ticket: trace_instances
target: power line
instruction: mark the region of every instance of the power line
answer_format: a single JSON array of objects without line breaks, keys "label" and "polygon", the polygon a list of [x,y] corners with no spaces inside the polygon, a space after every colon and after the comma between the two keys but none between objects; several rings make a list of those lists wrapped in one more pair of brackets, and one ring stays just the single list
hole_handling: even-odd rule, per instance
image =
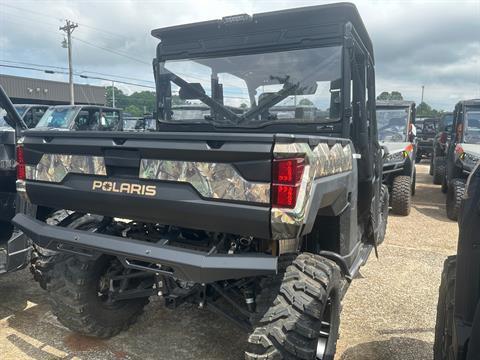
[{"label": "power line", "polygon": [[[145,82],[149,83],[154,84],[154,81],[124,76],[120,75],[116,75],[99,72],[91,71],[87,70],[83,70],[76,74],[77,75],[82,75],[83,73],[94,74],[98,75],[105,76],[112,78],[126,79],[129,80]],[[64,67],[47,65],[41,64],[36,64],[34,63],[17,61],[5,60],[0,59],[0,63],[1,62],[12,64],[23,65],[27,65],[44,68],[48,68],[64,70],[68,70],[68,68]]]},{"label": "power line", "polygon": [[[23,13],[27,12],[35,15],[40,16],[47,18],[54,19],[58,21],[62,21],[62,22],[67,19],[61,18],[50,15],[32,10],[19,7],[10,5],[11,4],[2,4],[2,6],[8,7],[14,9]],[[96,31],[122,38],[127,39],[127,37],[123,35],[110,31],[98,28],[87,24],[76,22],[78,24],[82,26],[83,27],[89,28]],[[39,19],[35,19],[36,22]]]},{"label": "power line", "polygon": [[[72,75],[77,76],[86,79],[92,79],[108,81],[115,81],[115,82],[134,86],[155,89],[155,87],[153,86],[146,85],[112,79],[97,77],[93,77],[85,75],[73,73],[75,74]],[[69,74],[69,73],[65,71],[61,71],[47,70],[29,67],[24,66],[10,65],[0,64],[0,67],[14,68],[41,72],[49,74]]]},{"label": "power line", "polygon": [[114,54],[125,57],[143,64],[150,65],[152,65],[150,63],[137,58],[135,58],[131,56],[106,47],[95,44],[77,37],[74,37],[74,39],[90,46],[98,48],[108,52],[114,53]]}]

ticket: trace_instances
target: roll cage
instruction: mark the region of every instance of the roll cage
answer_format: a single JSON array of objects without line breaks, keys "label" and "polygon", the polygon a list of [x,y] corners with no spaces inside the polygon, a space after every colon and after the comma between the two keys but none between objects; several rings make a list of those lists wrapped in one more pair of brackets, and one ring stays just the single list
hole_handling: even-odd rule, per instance
[{"label": "roll cage", "polygon": [[[170,27],[153,30],[151,34],[161,40],[157,48],[157,55],[153,62],[157,99],[157,118],[156,125],[158,131],[226,131],[230,132],[303,133],[351,138],[361,156],[359,163],[359,179],[370,179],[373,175],[375,148],[379,150],[375,111],[375,85],[374,58],[372,44],[356,8],[351,4],[334,4],[308,7],[253,15],[238,15],[217,20]],[[295,90],[295,85],[286,83],[282,89],[243,114],[236,113],[222,104],[221,85],[212,77],[211,94],[206,94],[197,84],[187,82],[177,74],[167,71],[164,67],[164,61],[171,60],[198,59],[219,56],[232,56],[325,47],[341,45],[341,79],[331,83],[330,111],[336,105],[339,120],[326,123],[304,123],[300,124],[270,123],[264,126],[252,129],[208,123],[196,124],[179,124],[160,122],[159,119],[169,119],[173,104],[170,80],[180,88],[179,94],[186,93],[194,96],[223,117],[230,123],[242,122],[248,114],[259,112],[268,107],[276,104],[288,93]]]}]

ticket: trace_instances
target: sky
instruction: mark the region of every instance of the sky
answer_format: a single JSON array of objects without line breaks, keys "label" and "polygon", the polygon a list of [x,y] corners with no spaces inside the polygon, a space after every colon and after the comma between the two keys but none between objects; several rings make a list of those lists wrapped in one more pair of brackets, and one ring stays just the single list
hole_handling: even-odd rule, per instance
[{"label": "sky", "polygon": [[[149,89],[153,84],[151,64],[158,41],[150,35],[152,29],[192,22],[216,19],[229,15],[245,13],[249,14],[282,9],[328,3],[333,1],[299,0],[282,1],[252,0],[221,1],[211,0],[144,1],[138,0],[73,0],[63,1],[0,0],[0,64],[29,67],[65,72],[68,65],[66,49],[61,46],[64,35],[59,29],[67,18],[79,24],[72,34],[74,72],[90,78],[75,77],[75,82],[110,86],[110,81],[91,78],[98,77],[106,79],[114,77],[133,84],[143,84],[146,88],[128,84],[115,84],[126,93]],[[408,1],[367,0],[353,1],[359,10],[373,43],[376,63],[376,83],[377,95],[383,91],[400,91],[406,99],[420,102],[423,84],[425,102],[440,110],[452,110],[456,102],[461,99],[480,98],[480,0],[468,1],[449,0],[423,1]],[[69,78],[65,74],[50,74],[24,69],[16,69],[0,66],[0,73],[65,81]]]}]

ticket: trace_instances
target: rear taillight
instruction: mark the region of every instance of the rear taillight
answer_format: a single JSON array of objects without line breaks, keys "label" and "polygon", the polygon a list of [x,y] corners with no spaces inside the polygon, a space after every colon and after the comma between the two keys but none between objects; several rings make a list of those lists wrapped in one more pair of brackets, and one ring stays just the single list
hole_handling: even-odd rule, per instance
[{"label": "rear taillight", "polygon": [[301,183],[302,177],[304,170],[304,158],[293,158],[291,159],[275,159],[273,162],[272,196],[272,206],[282,208],[295,208],[299,188]]},{"label": "rear taillight", "polygon": [[20,180],[25,180],[26,178],[25,160],[24,157],[24,150],[22,145],[17,145],[16,150],[17,171],[17,179]]}]

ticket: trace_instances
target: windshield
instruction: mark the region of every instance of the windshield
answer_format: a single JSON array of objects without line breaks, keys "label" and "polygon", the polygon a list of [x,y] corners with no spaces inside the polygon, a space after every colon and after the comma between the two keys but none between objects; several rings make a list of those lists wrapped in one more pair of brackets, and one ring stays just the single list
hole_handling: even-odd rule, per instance
[{"label": "windshield", "polygon": [[123,130],[126,131],[152,131],[156,130],[155,124],[155,120],[153,118],[133,117],[128,117],[123,119]]},{"label": "windshield", "polygon": [[61,107],[59,108],[49,108],[42,117],[36,127],[37,128],[47,128],[68,129],[71,122],[75,116],[77,109],[74,107]]},{"label": "windshield", "polygon": [[467,108],[465,115],[465,127],[464,142],[469,143],[480,144],[480,108]]},{"label": "windshield", "polygon": [[[437,123],[436,120],[432,119],[428,119],[423,122],[422,133],[425,134],[435,134],[436,132],[436,127]],[[418,132],[418,127],[417,130]]]},{"label": "windshield", "polygon": [[[283,122],[305,123],[338,121],[340,108],[341,46],[247,55],[187,60],[172,60],[160,64],[158,87],[159,103],[165,105],[159,115],[159,121],[173,123],[213,123],[217,126],[255,127],[267,124]],[[289,111],[278,111],[282,108],[288,107]],[[308,107],[310,111],[303,111],[303,107]]]},{"label": "windshield", "polygon": [[23,118],[23,116],[28,108],[28,106],[16,105],[14,105],[15,110],[17,111],[21,118],[22,116]]},{"label": "windshield", "polygon": [[408,114],[409,108],[377,108],[376,115],[377,121],[379,141],[396,142],[403,142],[407,141],[407,136]]},{"label": "windshield", "polygon": [[444,127],[449,126],[451,126],[453,123],[453,114],[446,114],[448,115],[444,115],[442,119],[443,125]]}]

